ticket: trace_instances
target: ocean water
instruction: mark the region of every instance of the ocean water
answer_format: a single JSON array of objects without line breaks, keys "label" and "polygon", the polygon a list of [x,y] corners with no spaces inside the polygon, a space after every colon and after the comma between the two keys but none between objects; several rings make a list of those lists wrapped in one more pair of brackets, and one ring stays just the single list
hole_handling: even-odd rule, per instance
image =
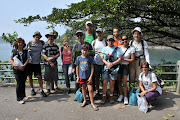
[{"label": "ocean water", "polygon": [[[168,62],[172,62],[176,63],[179,59],[180,61],[180,51],[173,49],[149,49],[150,59],[150,61],[152,65],[155,64],[160,64],[162,63],[162,59],[163,59]],[[5,43],[1,44],[0,45],[0,60],[1,62],[8,61],[9,59],[10,53],[12,49],[13,48],[9,45],[11,44]],[[60,56],[58,59],[58,63],[60,64],[61,63]]]}]

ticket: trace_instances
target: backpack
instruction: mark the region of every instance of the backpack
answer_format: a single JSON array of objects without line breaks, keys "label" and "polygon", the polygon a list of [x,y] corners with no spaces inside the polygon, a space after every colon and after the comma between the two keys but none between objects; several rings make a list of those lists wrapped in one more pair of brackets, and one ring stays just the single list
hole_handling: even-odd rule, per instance
[{"label": "backpack", "polygon": [[[140,40],[142,46],[143,52],[143,54],[138,57],[143,56],[144,56],[145,59],[144,50],[144,40]],[[134,40],[132,40],[130,44],[131,47],[132,45]]]},{"label": "backpack", "polygon": [[[163,88],[165,83],[164,82],[164,81],[155,74],[157,79],[157,85],[161,87],[162,88]],[[150,76],[150,80],[152,81],[152,72],[149,72]],[[141,79],[142,77],[144,73],[142,74],[141,75]]]}]

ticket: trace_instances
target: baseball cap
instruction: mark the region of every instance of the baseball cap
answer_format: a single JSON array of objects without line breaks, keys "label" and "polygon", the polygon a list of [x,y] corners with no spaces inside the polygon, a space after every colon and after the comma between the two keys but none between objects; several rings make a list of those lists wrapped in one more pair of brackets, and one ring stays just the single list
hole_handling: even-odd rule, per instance
[{"label": "baseball cap", "polygon": [[79,32],[80,33],[84,34],[82,30],[77,30],[76,32],[76,36]]},{"label": "baseball cap", "polygon": [[112,39],[114,39],[114,36],[112,35],[108,35],[107,40]]},{"label": "baseball cap", "polygon": [[99,32],[103,32],[103,29],[102,28],[98,28],[97,27],[96,32],[101,31]]},{"label": "baseball cap", "polygon": [[89,24],[93,24],[92,23],[91,21],[87,21],[85,25]]}]

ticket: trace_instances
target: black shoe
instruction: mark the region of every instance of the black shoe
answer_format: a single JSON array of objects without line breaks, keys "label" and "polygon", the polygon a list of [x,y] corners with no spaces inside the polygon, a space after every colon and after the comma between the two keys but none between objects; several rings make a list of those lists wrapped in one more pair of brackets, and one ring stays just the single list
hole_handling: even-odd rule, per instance
[{"label": "black shoe", "polygon": [[43,90],[40,94],[44,97],[48,97],[47,96]]},{"label": "black shoe", "polygon": [[31,91],[31,95],[36,95],[37,94],[33,88]]},{"label": "black shoe", "polygon": [[70,94],[71,92],[70,88],[68,91],[67,89],[67,93]]}]

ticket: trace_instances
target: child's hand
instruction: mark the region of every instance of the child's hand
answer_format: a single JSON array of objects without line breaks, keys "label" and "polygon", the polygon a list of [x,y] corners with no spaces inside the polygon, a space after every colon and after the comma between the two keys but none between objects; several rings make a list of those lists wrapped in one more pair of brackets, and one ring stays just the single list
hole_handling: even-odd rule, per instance
[{"label": "child's hand", "polygon": [[79,77],[77,77],[76,83],[80,83]]}]

